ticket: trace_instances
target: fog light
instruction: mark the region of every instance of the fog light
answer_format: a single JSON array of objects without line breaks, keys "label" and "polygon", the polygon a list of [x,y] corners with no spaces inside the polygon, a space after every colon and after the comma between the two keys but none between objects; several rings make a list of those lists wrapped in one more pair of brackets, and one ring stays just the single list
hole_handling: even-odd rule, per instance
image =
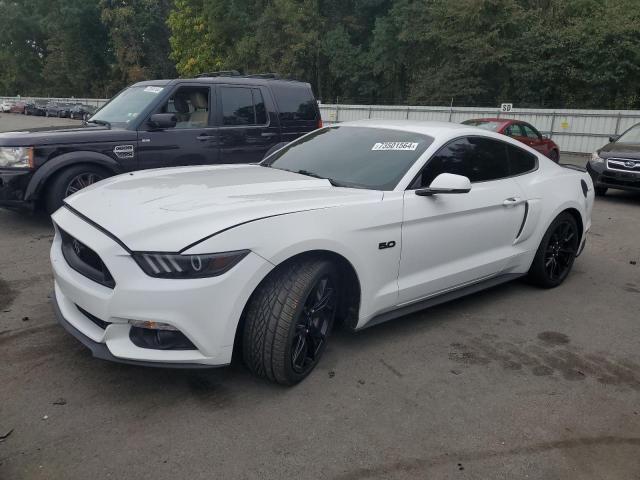
[{"label": "fog light", "polygon": [[168,324],[160,322],[151,321],[129,320],[129,324],[134,327],[147,329],[154,330],[159,330],[178,331],[178,329]]}]

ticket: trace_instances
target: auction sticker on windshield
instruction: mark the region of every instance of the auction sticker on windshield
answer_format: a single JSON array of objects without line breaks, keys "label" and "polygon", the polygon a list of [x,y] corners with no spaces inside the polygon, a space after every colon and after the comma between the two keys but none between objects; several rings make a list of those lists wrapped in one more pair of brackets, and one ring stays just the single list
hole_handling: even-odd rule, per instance
[{"label": "auction sticker on windshield", "polygon": [[419,144],[412,142],[378,142],[372,147],[372,151],[415,151]]},{"label": "auction sticker on windshield", "polygon": [[144,89],[145,93],[146,92],[157,94],[163,90],[163,87],[151,86],[149,86]]}]

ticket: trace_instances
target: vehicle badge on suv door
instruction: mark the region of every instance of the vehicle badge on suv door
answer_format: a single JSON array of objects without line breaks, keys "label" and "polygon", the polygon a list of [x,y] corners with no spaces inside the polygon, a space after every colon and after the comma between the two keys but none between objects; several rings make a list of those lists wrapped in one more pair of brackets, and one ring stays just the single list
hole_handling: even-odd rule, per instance
[{"label": "vehicle badge on suv door", "polygon": [[132,145],[117,145],[119,146],[115,146],[113,151],[116,156],[121,159],[133,158],[134,156],[134,146]]}]

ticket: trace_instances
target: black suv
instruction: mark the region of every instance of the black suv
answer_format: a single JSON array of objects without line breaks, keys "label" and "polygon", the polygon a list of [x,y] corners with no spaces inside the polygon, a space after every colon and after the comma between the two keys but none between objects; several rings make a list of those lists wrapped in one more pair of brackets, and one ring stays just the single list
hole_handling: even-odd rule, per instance
[{"label": "black suv", "polygon": [[616,189],[640,192],[640,124],[636,124],[620,135],[609,137],[610,143],[595,152],[587,164],[587,170],[591,176],[595,187],[595,193],[600,196],[605,195],[608,189]]},{"label": "black suv", "polygon": [[280,79],[274,74],[240,76],[235,72],[215,72],[190,79],[157,80],[137,83],[123,90],[100,109],[81,127],[34,129],[28,131],[0,133],[0,206],[13,208],[32,207],[41,203],[49,213],[60,207],[65,197],[101,179],[124,172],[161,167],[226,163],[248,163],[260,161],[267,152],[322,126],[319,108],[309,83]]}]

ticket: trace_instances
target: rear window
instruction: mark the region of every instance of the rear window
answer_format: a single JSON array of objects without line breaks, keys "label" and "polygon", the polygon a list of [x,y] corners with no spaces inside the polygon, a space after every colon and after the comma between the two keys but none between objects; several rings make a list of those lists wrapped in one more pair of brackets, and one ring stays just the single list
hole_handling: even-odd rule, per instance
[{"label": "rear window", "polygon": [[537,166],[537,160],[535,155],[509,144],[507,147],[510,164],[510,175],[518,175],[535,170]]},{"label": "rear window", "polygon": [[500,124],[499,122],[491,121],[472,120],[469,120],[462,122],[463,124],[480,128],[491,131],[495,131],[499,128]]},{"label": "rear window", "polygon": [[280,114],[280,118],[281,122],[299,121],[314,121],[318,119],[318,109],[316,101],[308,85],[304,84],[279,84],[275,83],[271,85]]}]

